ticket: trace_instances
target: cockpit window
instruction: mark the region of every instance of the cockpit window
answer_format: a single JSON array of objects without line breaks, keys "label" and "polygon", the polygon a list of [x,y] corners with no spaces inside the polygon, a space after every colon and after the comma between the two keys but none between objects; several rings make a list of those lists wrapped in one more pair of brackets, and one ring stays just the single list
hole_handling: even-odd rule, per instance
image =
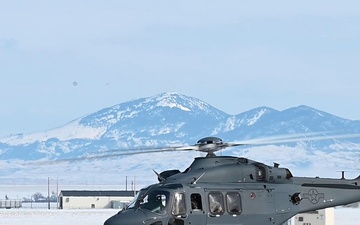
[{"label": "cockpit window", "polygon": [[137,203],[140,199],[142,195],[144,195],[147,190],[148,189],[143,189],[141,190],[139,191],[141,192],[137,192],[133,199],[129,204],[127,207],[127,209],[137,208],[135,207],[137,207]]},{"label": "cockpit window", "polygon": [[161,214],[165,213],[165,210],[167,206],[169,197],[169,192],[165,191],[153,190],[155,191],[151,191],[143,197],[141,203],[140,201],[139,207],[142,209],[146,209],[152,212]]},{"label": "cockpit window", "polygon": [[172,210],[172,214],[175,216],[180,215],[185,215],[186,213],[185,196],[183,193],[175,193],[174,198],[174,202]]}]

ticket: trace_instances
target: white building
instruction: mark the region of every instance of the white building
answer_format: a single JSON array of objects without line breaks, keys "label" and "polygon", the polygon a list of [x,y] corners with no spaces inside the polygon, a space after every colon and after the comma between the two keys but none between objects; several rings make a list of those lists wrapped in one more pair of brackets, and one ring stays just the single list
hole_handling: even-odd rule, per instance
[{"label": "white building", "polygon": [[284,224],[289,225],[334,225],[335,217],[335,215],[334,208],[327,208],[320,210],[314,211],[298,214],[292,218],[286,223]]},{"label": "white building", "polygon": [[130,202],[134,197],[134,191],[99,191],[77,190],[62,190],[59,195],[59,209],[87,209],[94,208],[98,209],[103,208],[122,208],[126,204]]}]

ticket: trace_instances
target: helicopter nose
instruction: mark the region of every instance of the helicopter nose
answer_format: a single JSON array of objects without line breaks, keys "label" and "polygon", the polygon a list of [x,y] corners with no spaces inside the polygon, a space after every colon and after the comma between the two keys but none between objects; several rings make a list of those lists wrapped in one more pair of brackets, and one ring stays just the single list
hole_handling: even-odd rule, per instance
[{"label": "helicopter nose", "polygon": [[104,223],[104,225],[121,225],[119,218],[118,219],[116,215],[113,216],[107,219]]},{"label": "helicopter nose", "polygon": [[106,220],[104,223],[104,225],[137,225],[142,224],[143,220],[144,222],[146,218],[144,214],[144,213],[138,210],[139,211],[128,210],[124,210],[126,211],[119,212],[118,214],[114,215]]}]

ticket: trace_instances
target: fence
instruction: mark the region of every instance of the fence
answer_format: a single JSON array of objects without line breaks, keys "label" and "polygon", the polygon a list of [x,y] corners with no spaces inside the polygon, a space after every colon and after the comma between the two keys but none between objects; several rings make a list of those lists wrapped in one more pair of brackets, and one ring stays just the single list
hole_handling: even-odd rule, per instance
[{"label": "fence", "polygon": [[22,201],[20,200],[16,200],[8,199],[4,200],[0,199],[0,208],[9,208],[7,209],[14,208],[21,208],[22,206]]}]

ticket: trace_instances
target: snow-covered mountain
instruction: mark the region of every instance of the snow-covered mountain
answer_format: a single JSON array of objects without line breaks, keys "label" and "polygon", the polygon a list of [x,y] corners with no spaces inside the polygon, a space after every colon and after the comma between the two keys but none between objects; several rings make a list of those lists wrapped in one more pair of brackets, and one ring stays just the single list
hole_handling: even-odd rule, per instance
[{"label": "snow-covered mountain", "polygon": [[[304,105],[280,111],[267,107],[260,107],[234,115],[230,115],[198,99],[176,93],[162,93],[155,96],[133,100],[102,109],[96,112],[74,120],[63,126],[38,133],[12,135],[0,139],[0,168],[9,168],[13,162],[46,159],[52,159],[73,158],[114,149],[124,150],[134,148],[169,146],[176,146],[186,144],[193,144],[203,137],[208,136],[219,136],[225,141],[238,141],[280,135],[307,133],[360,134],[360,121],[348,120]],[[345,165],[355,165],[359,170],[360,148],[360,138],[351,139],[335,139],[319,141],[296,142],[286,144],[254,147],[250,146],[241,148],[241,154],[267,162],[273,160],[281,161],[288,165],[299,166],[309,165],[315,161],[311,156],[334,164],[339,163]],[[150,156],[126,156],[116,160],[118,166],[120,162],[127,164],[126,171],[149,170],[166,161],[168,166],[178,167],[188,165],[197,153],[168,153],[151,156],[151,161],[147,160]],[[110,158],[91,162],[92,169],[97,168],[99,173],[105,168],[108,173],[118,171],[119,167],[108,168]],[[81,169],[80,162],[61,169],[73,174]],[[21,172],[18,165],[16,170],[8,169],[8,176],[14,175],[15,170],[19,176],[26,176],[26,172]],[[228,149],[223,152],[238,155],[239,151],[235,149]],[[169,161],[165,155],[182,159]],[[33,173],[45,173],[35,169]],[[143,164],[135,163],[141,161]],[[187,158],[183,159],[186,154]]]},{"label": "snow-covered mountain", "polygon": [[[198,99],[175,93],[163,93],[152,97],[133,100],[103,109],[72,121],[64,126],[39,133],[11,135],[0,140],[0,159],[17,159],[32,160],[44,158],[57,158],[76,157],[91,152],[113,149],[124,149],[137,147],[162,146],[185,144],[194,144],[199,139],[206,136],[218,136],[227,141],[244,140],[255,138],[296,133],[327,132],[360,133],[360,121],[353,121],[340,118],[304,105],[280,111],[267,107],[260,107],[235,115],[229,115]],[[315,147],[326,150],[335,141],[331,141],[312,143]]]}]

